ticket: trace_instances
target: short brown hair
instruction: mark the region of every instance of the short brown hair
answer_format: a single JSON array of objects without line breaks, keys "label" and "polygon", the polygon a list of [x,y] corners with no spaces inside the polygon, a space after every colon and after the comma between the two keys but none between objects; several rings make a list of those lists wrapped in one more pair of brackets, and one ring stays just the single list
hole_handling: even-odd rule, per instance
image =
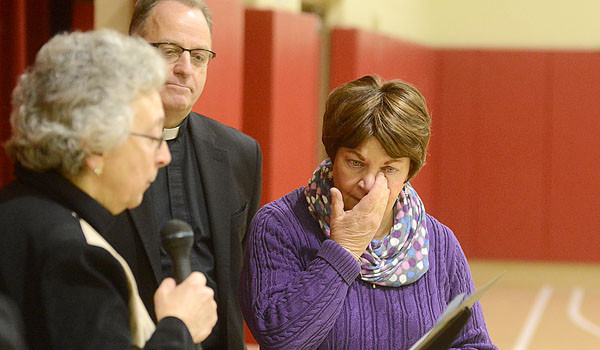
[{"label": "short brown hair", "polygon": [[333,161],[337,152],[340,147],[355,148],[370,137],[375,137],[380,143],[389,156],[394,158],[409,157],[411,161],[411,166],[408,176],[409,180],[424,166],[429,141],[431,120],[427,110],[425,99],[417,89],[406,83],[398,80],[384,81],[378,76],[365,76],[359,79],[343,84],[331,92],[327,100],[323,121],[322,141],[324,145],[328,156]]},{"label": "short brown hair", "polygon": [[145,35],[147,18],[149,18],[153,8],[161,1],[175,1],[185,5],[191,8],[196,8],[201,10],[207,22],[211,35],[212,33],[212,18],[208,7],[203,0],[138,0],[135,5],[134,12],[130,23],[129,32],[130,35],[136,34],[143,37]]}]

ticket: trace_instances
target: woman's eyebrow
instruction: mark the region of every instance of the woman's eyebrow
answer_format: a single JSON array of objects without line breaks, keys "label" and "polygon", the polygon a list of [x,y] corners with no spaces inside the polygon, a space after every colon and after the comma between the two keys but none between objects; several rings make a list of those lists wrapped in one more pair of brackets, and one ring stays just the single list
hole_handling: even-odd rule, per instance
[{"label": "woman's eyebrow", "polygon": [[355,150],[349,149],[348,152],[351,153],[356,156],[361,160],[365,160],[366,158],[361,154],[357,151]]},{"label": "woman's eyebrow", "polygon": [[387,165],[393,163],[401,161],[401,158],[393,158],[389,160],[384,163],[385,164]]}]

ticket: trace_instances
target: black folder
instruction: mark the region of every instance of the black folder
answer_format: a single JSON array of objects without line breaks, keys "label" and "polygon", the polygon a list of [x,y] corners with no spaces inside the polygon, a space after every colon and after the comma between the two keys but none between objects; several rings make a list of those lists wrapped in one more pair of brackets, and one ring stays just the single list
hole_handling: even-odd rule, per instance
[{"label": "black folder", "polygon": [[466,299],[464,293],[459,294],[449,303],[444,311],[437,321],[433,328],[414,344],[409,350],[445,350],[451,348],[454,342],[471,316],[472,312],[471,308],[481,297],[504,273],[496,277],[486,285],[470,295]]}]

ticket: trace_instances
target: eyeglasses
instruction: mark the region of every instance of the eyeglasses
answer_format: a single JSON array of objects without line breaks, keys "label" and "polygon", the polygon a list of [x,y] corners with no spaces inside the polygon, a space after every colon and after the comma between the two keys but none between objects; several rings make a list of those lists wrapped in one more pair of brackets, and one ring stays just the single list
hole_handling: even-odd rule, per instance
[{"label": "eyeglasses", "polygon": [[210,61],[216,57],[216,53],[210,50],[201,48],[195,49],[187,49],[175,44],[167,42],[159,42],[157,43],[151,43],[149,44],[159,49],[164,57],[168,63],[173,63],[177,62],[185,50],[190,53],[190,60],[193,65],[197,67],[207,67]]},{"label": "eyeglasses", "polygon": [[145,134],[134,132],[129,132],[129,134],[135,136],[142,137],[153,140],[154,141],[157,143],[157,147],[156,145],[157,150],[160,149],[161,146],[164,141],[164,135],[162,135],[159,137],[157,137]]}]

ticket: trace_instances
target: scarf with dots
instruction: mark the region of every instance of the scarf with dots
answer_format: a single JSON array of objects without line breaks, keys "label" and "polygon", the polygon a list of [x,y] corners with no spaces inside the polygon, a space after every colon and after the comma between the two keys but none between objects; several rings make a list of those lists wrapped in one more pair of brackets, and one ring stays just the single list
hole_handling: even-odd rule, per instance
[{"label": "scarf with dots", "polygon": [[[393,210],[394,220],[390,233],[380,240],[373,239],[360,258],[362,280],[377,285],[395,287],[411,284],[420,278],[428,269],[429,236],[426,226],[426,215],[423,203],[414,188],[407,182],[400,193]],[[304,191],[311,215],[317,220],[325,236],[330,237],[330,225],[331,203],[330,189],[333,185],[333,166],[331,161],[328,157],[318,166]]]}]

